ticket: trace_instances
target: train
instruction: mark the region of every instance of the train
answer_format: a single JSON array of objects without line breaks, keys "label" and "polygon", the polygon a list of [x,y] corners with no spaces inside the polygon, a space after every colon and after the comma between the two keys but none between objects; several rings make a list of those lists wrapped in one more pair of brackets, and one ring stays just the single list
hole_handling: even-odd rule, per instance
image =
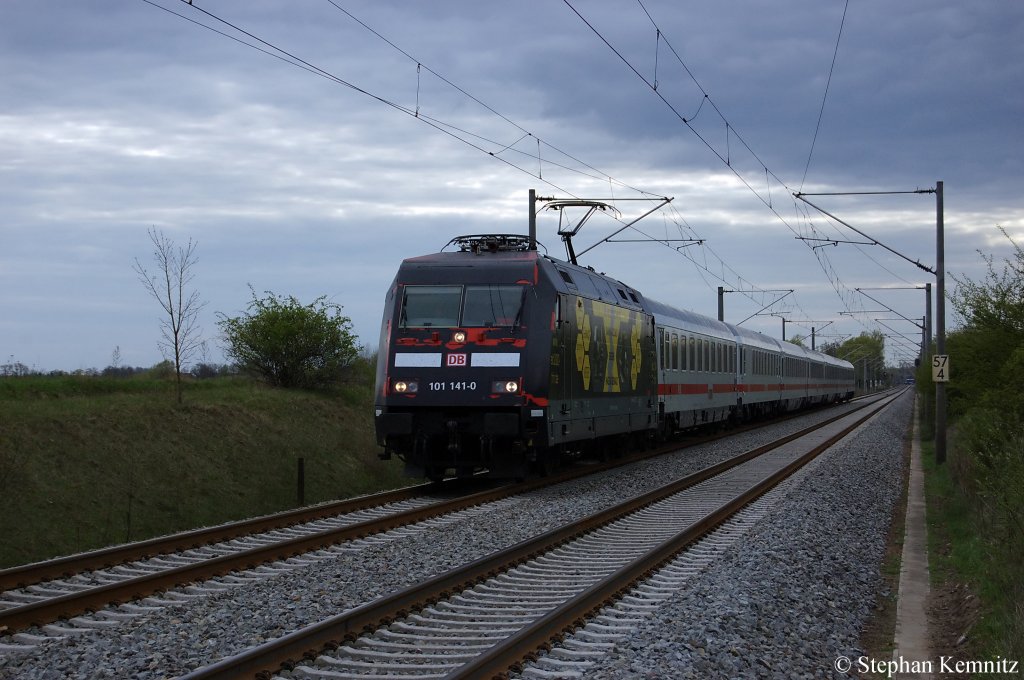
[{"label": "train", "polygon": [[644,446],[683,431],[716,423],[739,422],[814,405],[850,400],[854,392],[854,369],[847,361],[647,298],[637,289],[591,268],[540,253],[532,239],[518,233],[456,236],[438,253],[404,259],[387,293],[381,327],[375,390],[375,431],[382,458],[399,457],[408,476],[439,480],[451,473],[463,477],[485,471],[489,476],[521,478],[536,471],[547,474],[569,459],[582,456],[607,457],[628,446]]}]

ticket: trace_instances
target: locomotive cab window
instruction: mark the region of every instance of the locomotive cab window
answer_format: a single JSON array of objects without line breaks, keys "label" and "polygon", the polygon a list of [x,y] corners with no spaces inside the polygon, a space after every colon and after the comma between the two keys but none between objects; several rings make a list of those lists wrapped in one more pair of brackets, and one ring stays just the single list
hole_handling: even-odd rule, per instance
[{"label": "locomotive cab window", "polygon": [[472,327],[510,327],[519,325],[522,319],[522,311],[526,288],[519,285],[466,285],[463,297],[463,285],[443,286],[406,286],[401,311],[400,328],[448,328],[461,326]]},{"label": "locomotive cab window", "polygon": [[508,327],[517,325],[521,322],[522,309],[526,288],[520,285],[471,285],[466,287],[466,294],[462,317],[462,325],[468,327]]},{"label": "locomotive cab window", "polygon": [[462,286],[405,286],[399,325],[404,328],[439,327],[454,327],[458,325],[462,296]]}]

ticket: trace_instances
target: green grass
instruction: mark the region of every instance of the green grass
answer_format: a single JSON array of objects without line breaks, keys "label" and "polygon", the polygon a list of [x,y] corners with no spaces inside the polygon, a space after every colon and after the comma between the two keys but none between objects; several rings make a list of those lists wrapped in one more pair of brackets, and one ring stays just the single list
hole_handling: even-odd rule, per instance
[{"label": "green grass", "polygon": [[249,380],[225,378],[188,383],[183,405],[176,404],[172,382],[149,378],[37,377],[0,379],[0,568],[118,543],[287,509],[296,505],[297,459],[305,460],[305,500],[309,504],[407,484],[398,461],[379,462],[372,427],[372,388],[365,385],[343,387],[329,394],[271,389]]},{"label": "green grass", "polygon": [[1024,660],[1024,615],[1020,607],[1024,561],[1019,553],[1019,536],[1016,545],[998,538],[998,533],[985,521],[976,504],[958,486],[953,477],[956,451],[951,448],[948,462],[940,466],[935,463],[933,442],[923,441],[922,448],[925,476],[930,569],[933,588],[940,589],[950,584],[967,584],[979,599],[980,609],[978,618],[969,632],[967,644],[971,658],[1007,658]]}]

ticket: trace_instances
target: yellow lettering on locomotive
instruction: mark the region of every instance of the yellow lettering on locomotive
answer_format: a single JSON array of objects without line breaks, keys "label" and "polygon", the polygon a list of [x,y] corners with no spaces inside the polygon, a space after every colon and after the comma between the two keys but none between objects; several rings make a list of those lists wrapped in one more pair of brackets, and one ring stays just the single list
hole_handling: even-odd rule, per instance
[{"label": "yellow lettering on locomotive", "polygon": [[608,348],[608,364],[606,372],[606,391],[615,392],[621,392],[621,383],[619,375],[619,353],[620,331],[626,311],[616,307],[610,307],[608,322],[611,327],[606,335]]},{"label": "yellow lettering on locomotive", "polygon": [[613,312],[613,308],[602,302],[594,301],[592,304],[592,312],[594,319],[595,329],[600,329],[601,333],[599,335],[603,336],[603,347],[598,350],[600,352],[602,348],[605,353],[603,365],[601,367],[603,375],[603,379],[598,388],[601,393],[615,391],[609,389],[609,372],[608,368],[609,358],[609,354],[612,354],[612,332],[610,318]]},{"label": "yellow lettering on locomotive", "polygon": [[630,338],[631,343],[630,370],[630,378],[631,386],[634,391],[637,387],[638,379],[641,369],[642,359],[641,336],[641,324],[637,314],[631,314],[632,320]]},{"label": "yellow lettering on locomotive", "polygon": [[575,354],[577,370],[581,373],[584,390],[589,390],[591,374],[590,359],[591,329],[590,316],[584,307],[583,300],[578,298],[575,312],[576,318],[577,336],[575,350]]},{"label": "yellow lettering on locomotive", "polygon": [[602,393],[618,393],[626,389],[637,390],[643,362],[643,314],[600,301],[577,297],[575,312],[576,327],[575,358],[576,368],[582,379],[583,389],[590,391],[595,369],[599,383],[592,388]]}]

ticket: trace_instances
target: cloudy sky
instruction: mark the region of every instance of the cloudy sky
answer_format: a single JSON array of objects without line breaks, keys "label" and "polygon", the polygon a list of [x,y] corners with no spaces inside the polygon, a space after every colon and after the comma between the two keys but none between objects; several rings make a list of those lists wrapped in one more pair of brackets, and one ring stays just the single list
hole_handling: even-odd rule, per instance
[{"label": "cloudy sky", "polygon": [[[697,3],[674,0],[526,0],[518,2],[348,0],[142,1],[4,0],[0,13],[0,363],[16,361],[41,370],[105,367],[118,347],[122,364],[147,366],[159,361],[160,312],[131,269],[135,258],[152,267],[151,228],[182,244],[197,241],[194,287],[207,303],[200,320],[209,361],[223,361],[215,319],[245,311],[251,287],[310,301],[320,296],[342,305],[363,345],[376,346],[383,296],[402,258],[438,251],[456,234],[526,232],[528,189],[545,196],[611,199],[620,214],[594,217],[575,240],[580,252],[658,204],[627,199],[673,197],[673,202],[580,258],[657,299],[714,316],[719,285],[739,292],[725,296],[726,320],[774,335],[808,335],[815,325],[828,340],[878,329],[889,335],[889,359],[908,359],[920,332],[901,318],[924,316],[922,290],[865,290],[892,313],[855,289],[911,288],[935,281],[933,275],[867,240],[792,197],[793,192],[907,191],[945,185],[946,271],[979,279],[986,270],[977,250],[1002,258],[1011,251],[997,224],[1024,245],[1024,3],[1000,1],[888,0],[739,0]],[[934,195],[807,197],[816,205],[923,266],[936,266]],[[539,239],[552,256],[564,258],[556,212],[539,218]],[[790,295],[752,316],[790,288]]]}]

